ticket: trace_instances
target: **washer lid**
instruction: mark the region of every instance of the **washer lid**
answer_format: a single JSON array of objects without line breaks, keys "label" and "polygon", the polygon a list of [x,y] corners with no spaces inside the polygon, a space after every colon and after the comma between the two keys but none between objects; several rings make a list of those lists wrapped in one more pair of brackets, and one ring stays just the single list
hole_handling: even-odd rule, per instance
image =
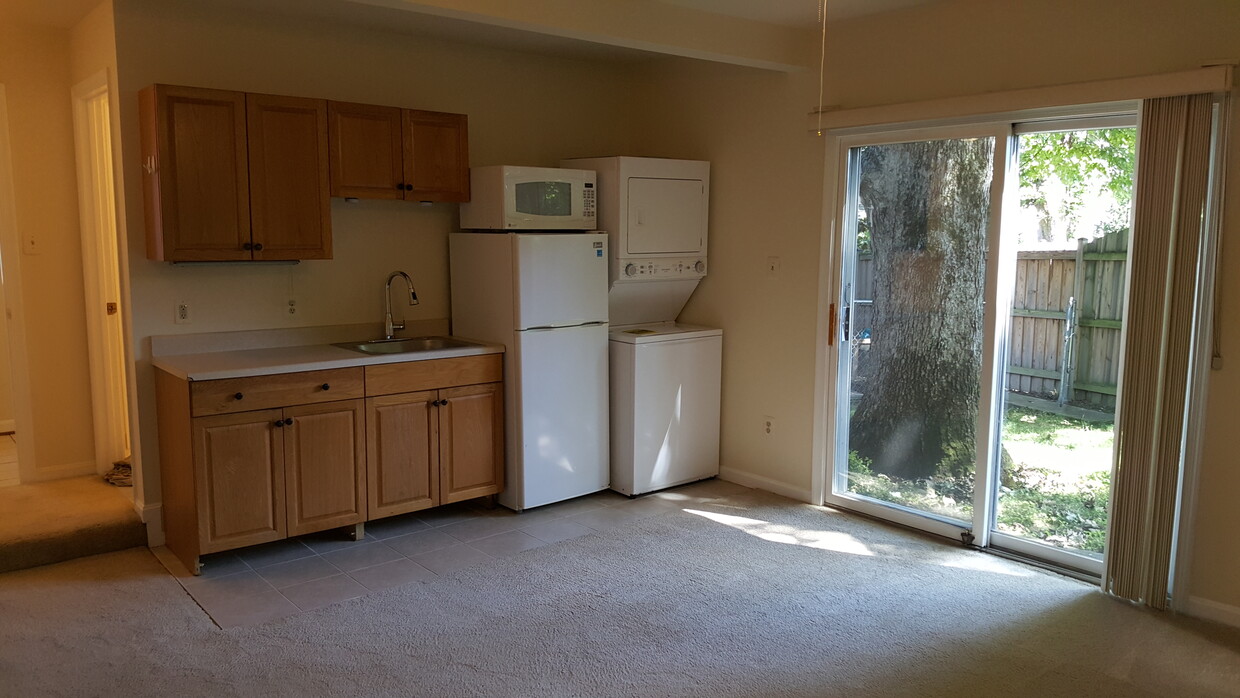
[{"label": "washer lid", "polygon": [[649,323],[612,327],[609,332],[610,341],[638,344],[666,341],[673,341],[718,336],[722,336],[722,329],[683,324],[672,322]]}]

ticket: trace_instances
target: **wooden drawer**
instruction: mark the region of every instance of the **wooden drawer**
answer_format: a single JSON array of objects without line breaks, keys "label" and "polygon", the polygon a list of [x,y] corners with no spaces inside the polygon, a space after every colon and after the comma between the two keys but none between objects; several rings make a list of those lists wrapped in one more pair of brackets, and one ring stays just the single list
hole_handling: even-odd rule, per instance
[{"label": "wooden drawer", "polygon": [[484,355],[365,366],[366,395],[371,396],[439,389],[447,387],[496,382],[501,381],[503,375],[502,354]]},{"label": "wooden drawer", "polygon": [[191,382],[191,411],[195,417],[341,400],[364,398],[364,373],[362,367],[205,381]]}]

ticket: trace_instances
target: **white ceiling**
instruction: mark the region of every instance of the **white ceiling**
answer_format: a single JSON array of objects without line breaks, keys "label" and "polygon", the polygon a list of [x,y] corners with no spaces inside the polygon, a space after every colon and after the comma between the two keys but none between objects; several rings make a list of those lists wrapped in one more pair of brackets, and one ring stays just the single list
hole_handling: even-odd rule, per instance
[{"label": "white ceiling", "polygon": [[[658,0],[664,3],[707,12],[776,24],[800,27],[817,26],[820,20],[818,14],[819,0]],[[839,20],[869,14],[874,14],[929,3],[936,0],[827,0],[828,19]]]},{"label": "white ceiling", "polygon": [[99,4],[102,0],[0,0],[0,22],[8,22],[55,27],[65,29],[71,28]]}]

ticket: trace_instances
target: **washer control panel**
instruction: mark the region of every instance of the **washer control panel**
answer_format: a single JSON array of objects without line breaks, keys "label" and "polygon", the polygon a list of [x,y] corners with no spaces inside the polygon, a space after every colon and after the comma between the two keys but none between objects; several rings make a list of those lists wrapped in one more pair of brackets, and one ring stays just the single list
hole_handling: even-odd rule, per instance
[{"label": "washer control panel", "polygon": [[667,258],[640,258],[618,259],[616,282],[629,281],[692,279],[700,279],[706,275],[707,267],[705,258],[681,257],[671,257]]}]

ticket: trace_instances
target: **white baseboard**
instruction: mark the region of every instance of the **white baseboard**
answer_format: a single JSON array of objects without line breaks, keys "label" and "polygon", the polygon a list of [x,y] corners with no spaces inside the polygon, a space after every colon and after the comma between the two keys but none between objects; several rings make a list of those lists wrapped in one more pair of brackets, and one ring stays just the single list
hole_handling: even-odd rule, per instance
[{"label": "white baseboard", "polygon": [[1185,610],[1186,614],[1196,617],[1240,628],[1240,607],[1225,604],[1194,596],[1189,598]]},{"label": "white baseboard", "polygon": [[8,419],[6,420],[0,420],[0,433],[9,432],[15,432],[16,430],[15,419]]},{"label": "white baseboard", "polygon": [[96,465],[94,461],[83,461],[83,462],[44,467],[36,467],[33,472],[27,476],[24,472],[22,478],[23,483],[47,481],[96,474]]},{"label": "white baseboard", "polygon": [[162,503],[142,505],[135,503],[135,509],[147,528],[148,546],[153,548],[163,546],[166,541],[163,527],[162,508]]},{"label": "white baseboard", "polygon": [[809,503],[813,503],[810,489],[797,487],[768,477],[725,467],[721,467],[718,478],[743,486],[760,489],[784,496],[792,499]]}]

